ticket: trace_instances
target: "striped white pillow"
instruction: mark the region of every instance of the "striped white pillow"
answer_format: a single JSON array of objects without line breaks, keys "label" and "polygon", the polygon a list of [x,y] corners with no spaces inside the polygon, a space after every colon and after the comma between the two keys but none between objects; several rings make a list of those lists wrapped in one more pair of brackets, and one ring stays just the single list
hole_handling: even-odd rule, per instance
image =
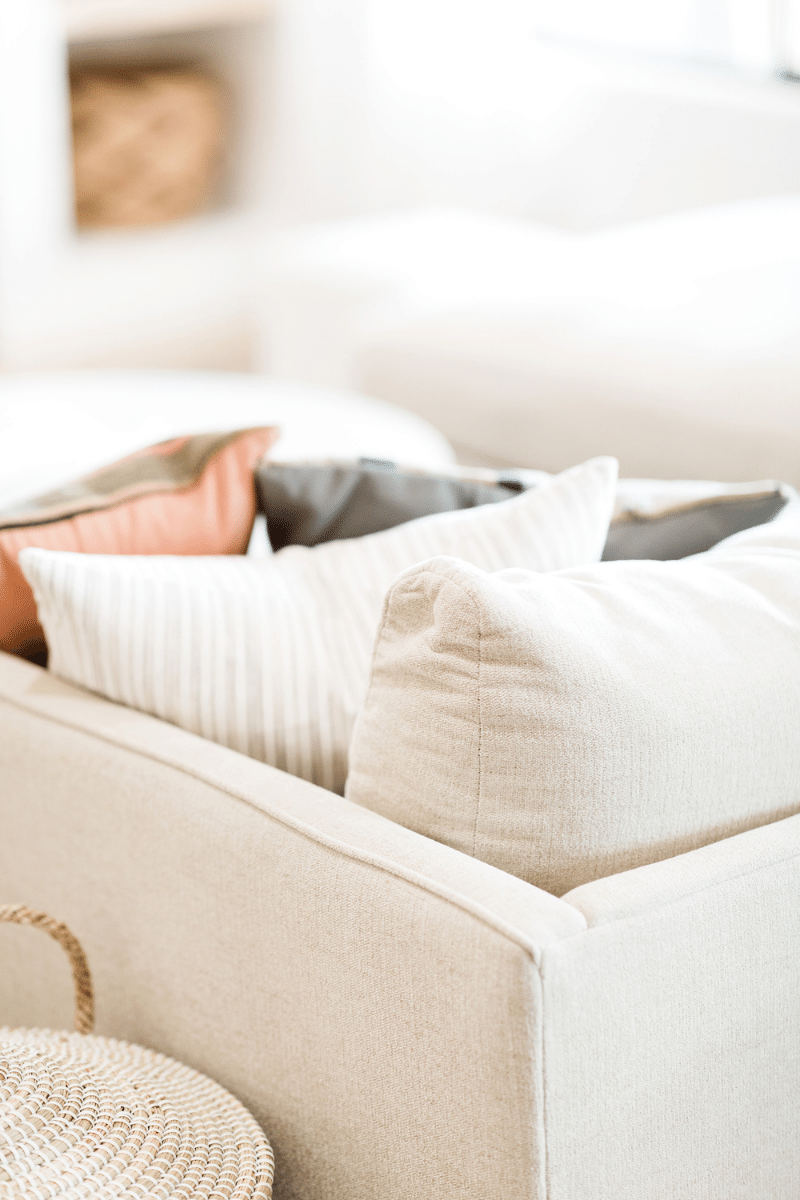
[{"label": "striped white pillow", "polygon": [[350,734],[367,686],[371,653],[385,594],[395,576],[418,562],[441,554],[459,558],[490,572],[512,567],[549,571],[599,561],[614,504],[617,463],[600,457],[563,473],[541,487],[499,504],[433,515],[366,537],[307,547],[289,546],[270,558],[105,556],[26,549],[19,559],[34,592],[50,651],[50,669],[59,676],[338,792],[344,790]]}]

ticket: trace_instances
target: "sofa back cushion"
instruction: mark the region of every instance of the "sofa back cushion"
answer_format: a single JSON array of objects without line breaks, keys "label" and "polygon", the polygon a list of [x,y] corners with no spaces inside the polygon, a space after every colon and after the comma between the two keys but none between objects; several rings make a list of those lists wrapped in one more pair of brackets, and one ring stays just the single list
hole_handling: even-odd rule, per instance
[{"label": "sofa back cushion", "polygon": [[800,502],[791,502],[774,522],[736,535],[705,554],[676,562],[612,561],[542,576],[515,569],[492,574],[440,557],[403,574],[388,594],[374,654],[370,687],[351,745],[347,797],[402,824],[559,895],[587,881],[670,856],[800,811]]},{"label": "sofa back cushion", "polygon": [[599,560],[613,507],[617,461],[601,457],[564,473],[541,488],[497,504],[429,516],[368,537],[333,542],[315,547],[291,546],[268,558],[118,558],[27,550],[22,556],[22,567],[33,586],[51,652],[50,668],[63,678],[150,713],[333,790],[343,790],[353,721],[366,691],[373,644],[387,588],[401,571],[436,554],[453,554],[489,571],[513,565],[544,571]]}]

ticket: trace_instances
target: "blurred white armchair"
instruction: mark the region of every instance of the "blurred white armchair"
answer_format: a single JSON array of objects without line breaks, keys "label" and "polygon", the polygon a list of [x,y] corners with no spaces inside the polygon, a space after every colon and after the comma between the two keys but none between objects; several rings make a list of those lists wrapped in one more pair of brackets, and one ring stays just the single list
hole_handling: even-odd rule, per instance
[{"label": "blurred white armchair", "polygon": [[467,455],[556,470],[595,453],[617,454],[627,476],[739,479],[775,476],[800,485],[800,197],[782,197],[686,212],[592,233],[572,234],[530,222],[460,209],[430,208],[314,226],[272,237],[266,246],[261,347],[263,365],[280,376],[357,389],[393,401],[430,419]]}]

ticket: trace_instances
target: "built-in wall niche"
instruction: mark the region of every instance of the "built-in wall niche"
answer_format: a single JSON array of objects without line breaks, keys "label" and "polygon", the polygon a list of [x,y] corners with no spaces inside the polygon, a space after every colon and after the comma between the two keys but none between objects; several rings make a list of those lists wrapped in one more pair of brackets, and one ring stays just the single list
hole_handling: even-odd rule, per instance
[{"label": "built-in wall niche", "polygon": [[[186,216],[205,212],[232,213],[265,206],[269,200],[269,140],[271,119],[272,23],[266,19],[259,21],[249,19],[198,29],[75,40],[68,45],[78,180],[82,162],[88,162],[88,179],[119,179],[119,188],[124,188],[126,169],[141,179],[131,178],[131,224],[158,223],[158,177],[163,174],[164,220],[180,214],[181,196],[177,172],[183,163],[189,176],[184,193]],[[141,222],[136,220],[138,192],[156,197],[153,203],[140,205]],[[108,221],[111,226],[124,226],[125,205],[119,204],[119,218]],[[103,225],[103,219],[91,221],[91,211],[78,225]],[[207,187],[199,176],[208,167]],[[89,129],[80,123],[89,114]],[[170,206],[170,187],[175,202]]]},{"label": "built-in wall niche", "polygon": [[[0,370],[86,366],[247,367],[251,361],[254,244],[269,220],[276,0],[17,0],[0,6]],[[102,65],[121,69],[146,64],[196,67],[218,82],[224,98],[224,146],[215,187],[195,215],[147,225],[81,230],[75,220],[69,75]]]}]

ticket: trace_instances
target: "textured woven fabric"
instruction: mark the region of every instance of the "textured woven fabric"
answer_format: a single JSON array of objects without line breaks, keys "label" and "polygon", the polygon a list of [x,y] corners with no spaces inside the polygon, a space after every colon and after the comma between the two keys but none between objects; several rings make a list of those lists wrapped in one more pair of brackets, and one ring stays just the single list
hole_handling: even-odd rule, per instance
[{"label": "textured woven fabric", "polygon": [[523,571],[487,572],[445,558],[419,565],[396,582],[389,594],[375,651],[370,689],[352,740],[347,797],[405,825],[560,895],[579,884],[673,855],[800,811],[800,502],[792,502],[774,522],[733,536],[708,553],[678,562],[635,561],[598,564],[546,576]]},{"label": "textured woven fabric", "polygon": [[225,107],[220,83],[210,73],[185,66],[128,66],[123,69],[88,67],[71,71],[72,149],[77,224],[83,228],[128,227],[156,224],[190,216],[204,209],[213,198],[218,182],[225,138]]},{"label": "textured woven fabric", "polygon": [[271,1200],[274,1162],[271,1148],[251,1114],[214,1081],[152,1050],[113,1039],[37,1029],[0,1027],[0,1094],[3,1098],[0,1126],[0,1194],[4,1200],[26,1200],[45,1196],[52,1200],[92,1200],[103,1195],[121,1200],[141,1200],[171,1197],[175,1200]]},{"label": "textured woven fabric", "polygon": [[[800,816],[749,832],[680,857],[585,885],[562,900],[335,796],[152,718],[73,688],[19,660],[0,655],[0,873],[6,895],[32,897],[78,930],[93,968],[100,1033],[146,1044],[210,1075],[240,1098],[267,1130],[276,1155],[275,1200],[794,1200],[800,1193],[800,989]],[[35,931],[5,925],[0,942],[0,1021],[63,1027],[72,1016],[72,991],[59,946]]]},{"label": "textured woven fabric", "polygon": [[126,559],[55,554],[31,549],[21,561],[35,592],[50,649],[50,668],[60,676],[334,790],[343,790],[352,724],[366,688],[372,646],[386,589],[399,572],[438,553],[454,554],[490,571],[513,565],[544,571],[597,560],[602,552],[614,499],[616,460],[601,458],[570,470],[547,485],[498,505],[431,516],[369,537],[309,548],[289,546],[271,559]]},{"label": "textured woven fabric", "polygon": [[547,1200],[791,1200],[800,1195],[800,1060],[798,974],[800,955],[800,815],[665,861],[582,886],[565,898],[588,916],[588,932],[544,951],[542,964],[544,1023],[542,1049],[547,1138]]},{"label": "textured woven fabric", "polygon": [[[91,964],[98,1001],[98,1033],[147,1044],[214,1078],[246,1104],[267,1131],[276,1156],[275,1200],[542,1200],[541,1091],[533,1058],[540,1021],[535,957],[544,945],[586,929],[579,911],[509,876],[411,833],[314,786],[137,712],[74,689],[26,663],[0,655],[0,872],[7,895],[31,895],[78,931]],[[0,1020],[60,1026],[70,1021],[72,995],[60,948],[37,932],[4,926],[0,940]]]}]

